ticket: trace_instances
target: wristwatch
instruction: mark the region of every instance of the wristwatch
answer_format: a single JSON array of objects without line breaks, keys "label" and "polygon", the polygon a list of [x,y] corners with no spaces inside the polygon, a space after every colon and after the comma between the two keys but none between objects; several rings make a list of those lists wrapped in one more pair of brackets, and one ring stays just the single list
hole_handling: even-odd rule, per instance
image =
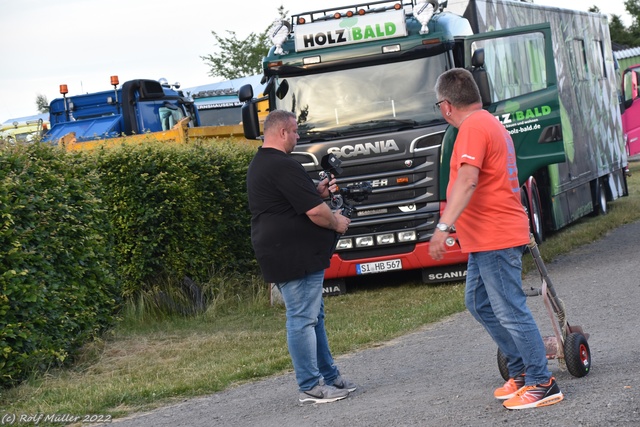
[{"label": "wristwatch", "polygon": [[449,233],[451,230],[451,226],[448,225],[444,223],[438,223],[436,226],[436,228],[440,231]]}]

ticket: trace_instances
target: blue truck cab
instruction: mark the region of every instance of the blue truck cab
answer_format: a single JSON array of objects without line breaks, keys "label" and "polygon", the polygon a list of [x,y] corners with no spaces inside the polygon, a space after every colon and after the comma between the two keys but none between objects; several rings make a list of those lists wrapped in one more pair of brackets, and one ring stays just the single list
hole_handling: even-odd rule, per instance
[{"label": "blue truck cab", "polygon": [[179,84],[169,85],[163,78],[159,81],[144,79],[138,79],[125,82],[119,89],[117,76],[112,76],[111,83],[115,89],[106,91],[72,96],[67,96],[68,90],[66,85],[60,85],[60,92],[64,97],[55,99],[50,104],[50,131],[44,135],[43,140],[56,144],[61,138],[73,132],[78,142],[102,139],[115,138],[124,136],[168,131],[184,118],[190,118],[188,126],[200,126],[200,119],[192,99],[185,97],[179,89]]}]

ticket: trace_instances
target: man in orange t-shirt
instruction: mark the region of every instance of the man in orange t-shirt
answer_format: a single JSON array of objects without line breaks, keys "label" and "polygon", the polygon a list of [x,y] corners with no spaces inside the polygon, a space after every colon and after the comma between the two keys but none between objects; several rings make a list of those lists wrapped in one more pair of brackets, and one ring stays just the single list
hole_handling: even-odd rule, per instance
[{"label": "man in orange t-shirt", "polygon": [[526,296],[522,289],[522,255],[529,240],[528,218],[521,204],[515,152],[512,140],[506,128],[488,112],[483,110],[478,88],[470,72],[460,68],[447,71],[438,78],[435,88],[437,103],[445,120],[458,130],[450,164],[450,177],[447,193],[447,204],[430,242],[429,253],[435,260],[442,259],[448,234],[454,223],[462,251],[469,254],[465,294],[465,305],[470,312],[484,327],[506,357],[510,379],[494,391],[494,395],[507,409],[522,409],[552,405],[561,401],[563,395],[547,366],[546,352],[540,332],[526,303]]}]

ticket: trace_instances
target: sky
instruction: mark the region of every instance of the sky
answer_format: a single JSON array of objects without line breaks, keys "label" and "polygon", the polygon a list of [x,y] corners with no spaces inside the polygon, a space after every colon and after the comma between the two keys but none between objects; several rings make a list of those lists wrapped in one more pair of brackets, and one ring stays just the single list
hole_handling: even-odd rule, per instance
[{"label": "sky", "polygon": [[[208,76],[209,67],[200,57],[215,53],[213,31],[225,38],[229,35],[225,31],[234,31],[240,41],[250,34],[263,32],[278,16],[278,8],[282,5],[289,15],[314,10],[364,3],[364,0],[256,0],[232,1],[210,0],[109,0],[0,0],[0,41],[2,48],[0,63],[0,124],[10,119],[37,114],[36,99],[38,95],[45,95],[49,102],[59,97],[59,86],[66,83],[70,95],[110,90],[110,76],[117,75],[121,84],[132,79],[158,79],[164,77],[171,83],[178,82],[185,88],[213,83],[222,80]],[[632,22],[624,7],[624,0],[534,0],[535,3],[586,11],[592,5],[598,6],[602,13],[619,15],[627,27]]]}]

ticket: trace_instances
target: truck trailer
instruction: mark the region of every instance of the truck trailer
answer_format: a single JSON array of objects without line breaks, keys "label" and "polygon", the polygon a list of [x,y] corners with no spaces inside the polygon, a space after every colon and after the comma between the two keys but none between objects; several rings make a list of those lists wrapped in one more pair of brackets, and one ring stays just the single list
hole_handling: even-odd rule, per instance
[{"label": "truck trailer", "polygon": [[[301,138],[292,154],[316,180],[325,155],[332,154],[341,161],[340,188],[366,182],[373,188],[367,199],[357,202],[348,233],[340,238],[325,277],[326,286],[343,288],[345,277],[399,270],[421,269],[424,282],[465,280],[467,255],[462,253],[454,234],[444,260],[434,261],[428,254],[429,241],[444,208],[450,157],[456,133],[442,118],[436,106],[435,81],[442,72],[457,67],[469,69],[478,83],[485,108],[510,131],[516,150],[522,202],[529,215],[531,230],[540,243],[547,232],[559,229],[590,213],[606,213],[607,202],[627,194],[625,169],[626,161],[613,57],[606,16],[510,0],[377,1],[297,14],[272,30],[274,45],[262,62],[269,108],[295,112]],[[249,85],[240,89],[246,138],[259,138],[256,101]]]}]

